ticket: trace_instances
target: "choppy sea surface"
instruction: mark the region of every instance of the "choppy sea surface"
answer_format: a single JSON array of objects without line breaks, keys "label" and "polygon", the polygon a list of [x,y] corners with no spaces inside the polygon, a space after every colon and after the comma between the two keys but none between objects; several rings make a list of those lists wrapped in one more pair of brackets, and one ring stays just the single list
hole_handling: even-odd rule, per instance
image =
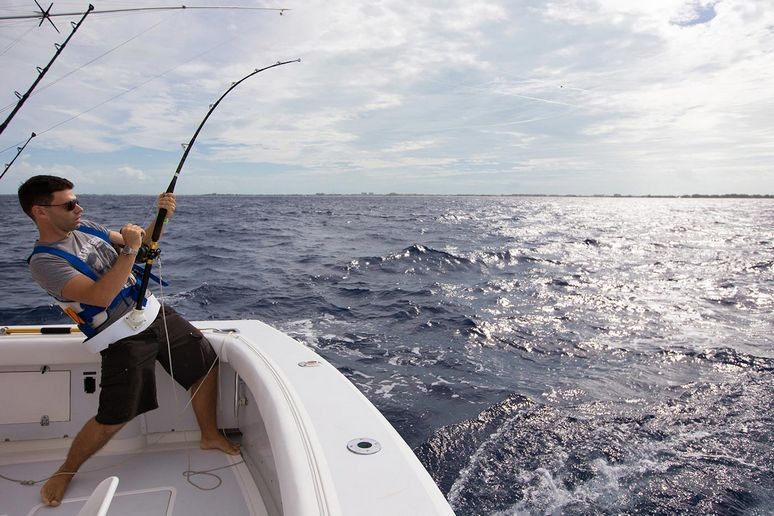
[{"label": "choppy sea surface", "polygon": [[[774,314],[774,200],[361,196],[183,196],[162,243],[162,275],[173,284],[165,290],[165,300],[191,319],[259,318],[303,342],[332,362],[385,414],[416,452],[459,515],[564,514],[774,514]],[[37,234],[12,196],[0,196],[0,325],[67,322],[31,280],[24,261]],[[81,196],[86,217],[116,228],[126,222],[148,223],[153,214],[151,196]]]}]

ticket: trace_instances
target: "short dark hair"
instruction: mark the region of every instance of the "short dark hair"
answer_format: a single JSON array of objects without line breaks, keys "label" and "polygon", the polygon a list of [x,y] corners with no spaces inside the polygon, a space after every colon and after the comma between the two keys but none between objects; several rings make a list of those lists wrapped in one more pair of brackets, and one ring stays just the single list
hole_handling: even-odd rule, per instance
[{"label": "short dark hair", "polygon": [[38,175],[30,178],[21,185],[18,190],[18,196],[21,207],[28,216],[34,220],[31,209],[35,205],[39,205],[50,204],[53,199],[53,194],[58,191],[68,190],[73,188],[73,183],[66,179],[61,177],[46,175]]}]

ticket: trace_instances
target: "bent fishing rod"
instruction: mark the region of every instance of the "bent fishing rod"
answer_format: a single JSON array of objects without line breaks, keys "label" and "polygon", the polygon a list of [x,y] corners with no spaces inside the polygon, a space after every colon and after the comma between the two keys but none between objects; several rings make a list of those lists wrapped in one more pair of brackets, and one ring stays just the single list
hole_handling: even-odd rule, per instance
[{"label": "bent fishing rod", "polygon": [[[107,9],[95,10],[92,14],[104,14],[149,11],[182,10],[246,10],[269,11],[279,12],[281,16],[286,11],[292,10],[288,8],[252,7],[238,6],[190,6],[182,5],[180,6],[149,7],[139,8]],[[73,12],[61,13],[50,13],[51,6],[45,11],[37,12],[33,14],[23,15],[0,16],[0,21],[9,20],[34,19],[40,19],[42,25],[42,22],[53,17],[67,17],[82,14]]]},{"label": "bent fishing rod", "polygon": [[[17,104],[10,114],[0,126],[0,134],[2,134],[11,121],[32,93],[35,88],[47,73],[51,66],[61,53],[88,15],[94,10],[94,6],[90,4],[87,9],[78,22],[72,24],[72,30],[70,34],[61,45],[55,43],[56,51],[54,56],[44,68],[37,68],[39,74],[37,78],[26,92],[22,95],[17,92],[14,92],[19,99]],[[51,14],[45,13],[41,20],[41,24]]]},{"label": "bent fishing rod", "polygon": [[21,147],[17,147],[17,153],[11,161],[5,165],[4,171],[0,175],[0,179],[2,179],[13,164],[32,139],[36,136],[36,132],[32,132],[31,135]]},{"label": "bent fishing rod", "polygon": [[[145,264],[140,286],[140,290],[134,312],[136,314],[142,313],[143,303],[151,276],[151,271],[154,261],[159,255],[158,243],[163,226],[166,220],[167,210],[162,208],[158,211],[151,238],[151,242],[143,252],[138,255],[138,261]],[[168,187],[165,193],[173,193],[180,173],[197,137],[210,116],[224,98],[240,84],[249,78],[259,73],[272,68],[301,61],[300,59],[285,61],[279,61],[271,65],[253,71],[238,81],[234,82],[209,109],[185,148],[184,152]]]}]

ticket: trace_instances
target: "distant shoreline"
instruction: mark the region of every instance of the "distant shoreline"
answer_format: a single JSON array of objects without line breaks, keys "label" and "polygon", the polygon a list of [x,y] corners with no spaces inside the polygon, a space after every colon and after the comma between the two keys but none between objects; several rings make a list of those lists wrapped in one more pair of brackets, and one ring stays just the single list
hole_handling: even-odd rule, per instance
[{"label": "distant shoreline", "polygon": [[[520,193],[508,194],[444,194],[422,193],[389,193],[385,194],[366,192],[353,194],[327,193],[304,194],[296,193],[271,194],[267,193],[218,193],[196,194],[177,194],[181,196],[199,197],[216,196],[251,196],[274,197],[517,197],[540,198],[602,198],[617,199],[621,198],[648,199],[774,199],[774,194],[698,194],[664,195],[592,194],[524,194]],[[100,194],[84,193],[81,195],[126,196],[151,196],[156,194],[120,194],[104,193]],[[16,197],[16,194],[0,194],[0,197]]]},{"label": "distant shoreline", "polygon": [[394,193],[381,194],[366,192],[353,194],[327,193],[305,194],[252,194],[230,193],[187,194],[191,196],[255,196],[278,197],[396,197],[506,197],[557,198],[607,198],[614,199],[621,198],[666,199],[670,198],[681,199],[714,199],[774,199],[774,194],[729,194],[709,195],[701,194],[679,195],[632,195],[614,194],[608,195],[600,194],[592,195],[570,194],[454,194],[410,193]]},{"label": "distant shoreline", "polygon": [[[581,198],[695,198],[699,199],[704,198],[753,199],[769,199],[774,198],[774,194],[695,194],[673,195],[643,195],[611,194],[425,194],[395,193],[381,194],[371,193],[349,194],[338,194],[318,193],[314,196],[375,196],[426,196],[449,197],[558,197]],[[281,195],[313,195],[311,194],[278,194]],[[205,195],[233,195],[231,194],[202,194]],[[244,195],[242,194],[232,194],[235,195]]]}]

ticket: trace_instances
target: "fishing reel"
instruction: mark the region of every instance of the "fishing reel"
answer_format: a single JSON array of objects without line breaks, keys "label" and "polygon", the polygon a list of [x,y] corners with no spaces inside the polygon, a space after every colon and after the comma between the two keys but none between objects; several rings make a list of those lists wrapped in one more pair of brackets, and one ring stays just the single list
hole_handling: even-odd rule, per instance
[{"label": "fishing reel", "polygon": [[148,244],[142,244],[138,250],[135,260],[135,263],[144,263],[150,260],[155,260],[160,255],[161,251],[159,248],[152,249]]}]

